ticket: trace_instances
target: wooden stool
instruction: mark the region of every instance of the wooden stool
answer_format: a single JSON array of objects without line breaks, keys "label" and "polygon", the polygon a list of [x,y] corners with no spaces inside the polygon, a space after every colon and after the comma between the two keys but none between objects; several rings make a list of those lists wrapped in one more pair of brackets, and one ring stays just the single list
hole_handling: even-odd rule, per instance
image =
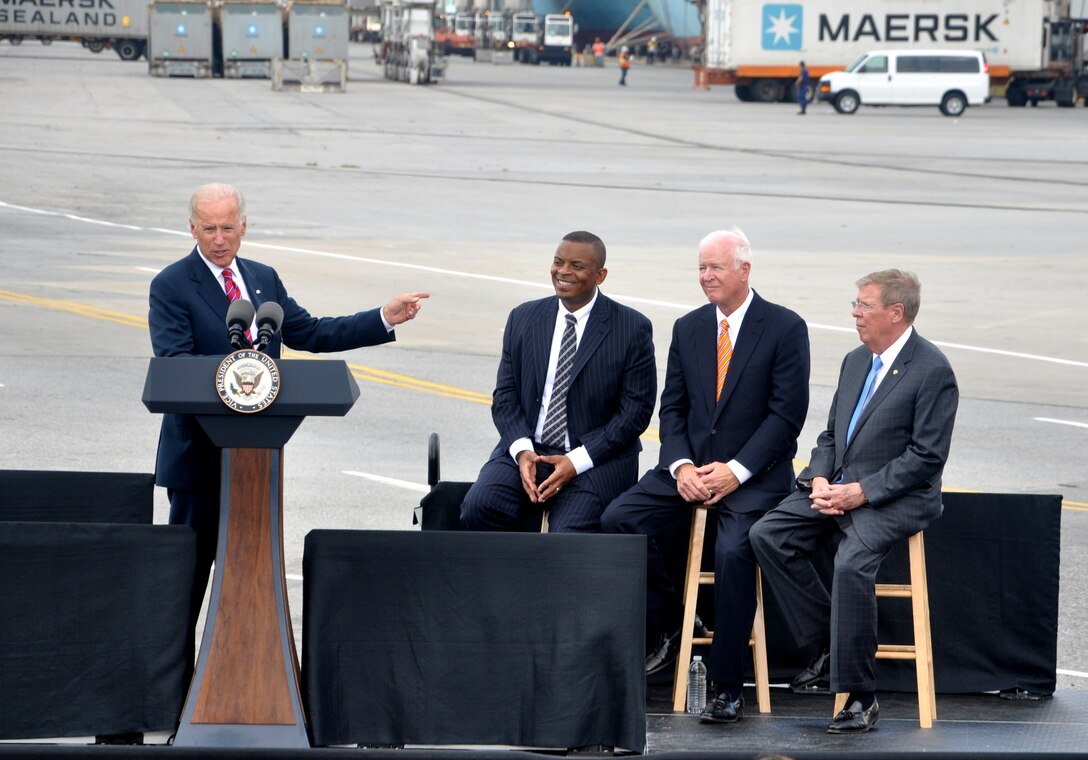
[{"label": "wooden stool", "polygon": [[[685,710],[688,679],[693,644],[707,645],[712,643],[713,630],[705,637],[695,637],[693,632],[699,586],[714,585],[714,572],[703,572],[701,568],[708,511],[716,507],[696,506],[693,514],[685,579],[684,610],[676,673],[674,680],[673,711],[681,712]],[[753,650],[756,691],[759,713],[771,713],[761,574],[757,565],[756,572],[756,607],[750,644]]]},{"label": "wooden stool", "polygon": [[[933,660],[923,535],[921,531],[908,538],[910,584],[876,584],[876,597],[881,598],[908,598],[912,601],[914,645],[878,644],[876,659],[915,659],[920,728],[930,728],[936,717],[936,713]],[[837,693],[835,703],[834,714],[838,713],[845,705],[848,694]]]}]

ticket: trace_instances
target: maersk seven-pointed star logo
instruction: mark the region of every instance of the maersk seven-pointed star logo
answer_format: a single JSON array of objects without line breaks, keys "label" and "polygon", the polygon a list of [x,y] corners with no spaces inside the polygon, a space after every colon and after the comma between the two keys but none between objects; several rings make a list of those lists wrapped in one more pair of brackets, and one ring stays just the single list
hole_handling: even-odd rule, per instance
[{"label": "maersk seven-pointed star logo", "polygon": [[802,32],[803,8],[800,4],[767,4],[763,6],[762,19],[762,48],[768,50],[800,50],[801,46]]}]

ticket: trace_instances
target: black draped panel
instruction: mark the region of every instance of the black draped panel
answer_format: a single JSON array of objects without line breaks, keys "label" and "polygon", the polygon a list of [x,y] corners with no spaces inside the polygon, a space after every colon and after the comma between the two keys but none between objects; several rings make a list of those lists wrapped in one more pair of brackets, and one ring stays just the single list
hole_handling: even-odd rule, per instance
[{"label": "black draped panel", "polygon": [[[1053,694],[1056,684],[1056,666],[1061,510],[1060,495],[966,493],[944,492],[944,515],[925,531],[925,537],[936,685],[938,693],[969,693],[1022,690],[1036,694]],[[772,683],[788,682],[815,653],[795,648],[774,597],[774,589],[765,584],[767,633]],[[421,501],[422,529],[456,530],[461,498],[469,483],[440,483]],[[913,643],[910,601],[884,598],[879,603],[879,640],[884,643]],[[881,660],[877,664],[878,688],[896,691],[915,691],[914,662]],[[883,583],[909,583],[906,541],[892,549],[877,578]],[[679,524],[667,539],[676,583],[682,587],[690,525]],[[717,521],[709,520],[703,563],[704,570],[713,568],[713,539]],[[702,620],[713,620],[711,595],[705,591],[700,598]],[[831,574],[831,552],[815,560],[827,580]],[[672,680],[671,669],[654,677],[655,681]]]},{"label": "black draped panel", "polygon": [[[944,515],[925,532],[936,689],[944,693],[965,693],[1019,689],[1038,694],[1053,694],[1056,685],[1061,499],[1058,495],[944,493]],[[910,603],[906,600],[881,600],[880,642],[909,643],[911,639]],[[879,687],[905,691],[914,691],[913,662],[879,661]],[[884,562],[879,580],[883,582],[910,582],[905,544]]]},{"label": "black draped panel", "polygon": [[645,538],[636,536],[318,530],[306,535],[304,563],[303,685],[314,744],[470,744],[569,748],[599,744],[643,751],[645,743],[644,617],[645,613]]},{"label": "black draped panel", "polygon": [[195,551],[195,536],[189,527],[17,522],[0,522],[0,687],[0,739],[82,736],[175,729],[188,684],[184,646]]},{"label": "black draped panel", "polygon": [[[1056,665],[1060,540],[1061,496],[1050,495],[959,493],[944,492],[944,515],[924,531],[936,688],[939,693],[971,693],[1020,689],[1037,694],[1053,694],[1056,684]],[[805,666],[812,653],[796,651],[778,609],[773,588],[764,588],[769,598],[766,617],[772,682],[787,681]],[[913,643],[913,633],[910,600],[880,599],[879,642],[891,644]],[[877,669],[878,689],[896,691],[916,691],[913,661],[878,660]],[[892,549],[879,571],[879,583],[910,583],[905,541]],[[825,576],[830,578],[831,556],[820,558]]]},{"label": "black draped panel", "polygon": [[88,472],[36,470],[0,470],[0,521],[85,522],[151,524],[153,517],[154,475],[138,473]]}]

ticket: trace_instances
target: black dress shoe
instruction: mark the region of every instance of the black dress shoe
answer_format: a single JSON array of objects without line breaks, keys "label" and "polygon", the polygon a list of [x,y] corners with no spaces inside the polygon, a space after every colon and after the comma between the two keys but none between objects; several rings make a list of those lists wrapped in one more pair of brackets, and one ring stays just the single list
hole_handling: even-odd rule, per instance
[{"label": "black dress shoe", "polygon": [[661,671],[670,666],[675,660],[679,650],[679,630],[671,634],[663,634],[653,648],[646,657],[645,664],[645,675],[651,675]]},{"label": "black dress shoe", "polygon": [[823,650],[810,662],[808,666],[791,681],[790,688],[796,693],[829,693],[830,654],[829,650]]},{"label": "black dress shoe", "polygon": [[[662,634],[658,641],[646,656],[645,665],[645,675],[651,675],[661,671],[673,664],[679,651],[680,643],[680,629],[670,634]],[[700,617],[696,614],[693,626],[693,634],[695,638],[704,638],[709,636],[709,632]]]},{"label": "black dress shoe", "polygon": [[826,732],[832,734],[846,734],[865,733],[874,728],[879,716],[879,708],[878,703],[875,699],[868,709],[862,708],[861,702],[855,699],[848,703],[834,718]]},{"label": "black dress shoe", "polygon": [[727,691],[722,691],[710,702],[706,705],[700,715],[700,721],[710,723],[730,723],[738,721],[742,717],[744,702],[743,695],[738,696],[735,700],[731,699]]}]

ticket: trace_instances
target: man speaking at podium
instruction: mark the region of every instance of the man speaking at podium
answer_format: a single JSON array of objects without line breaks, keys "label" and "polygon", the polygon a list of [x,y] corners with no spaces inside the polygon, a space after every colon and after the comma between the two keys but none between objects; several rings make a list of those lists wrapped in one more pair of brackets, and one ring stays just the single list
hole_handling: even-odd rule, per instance
[{"label": "man speaking at podium", "polygon": [[[204,356],[225,356],[235,351],[225,324],[230,304],[244,298],[256,307],[274,300],[283,310],[280,332],[262,350],[277,359],[282,345],[309,352],[337,352],[395,341],[393,327],[417,316],[425,291],[397,296],[384,306],[342,317],[314,318],[288,294],[276,271],[267,265],[236,257],[246,230],[245,200],[236,188],[223,184],[208,184],[195,190],[189,202],[189,226],[196,245],[187,256],[163,269],[151,282],[149,298],[149,328],[155,357]],[[162,422],[156,462],[156,485],[167,488],[170,505],[169,523],[190,525],[197,533],[197,556],[188,634],[192,639],[216,551],[219,516],[220,453],[191,416],[166,414]]]}]

